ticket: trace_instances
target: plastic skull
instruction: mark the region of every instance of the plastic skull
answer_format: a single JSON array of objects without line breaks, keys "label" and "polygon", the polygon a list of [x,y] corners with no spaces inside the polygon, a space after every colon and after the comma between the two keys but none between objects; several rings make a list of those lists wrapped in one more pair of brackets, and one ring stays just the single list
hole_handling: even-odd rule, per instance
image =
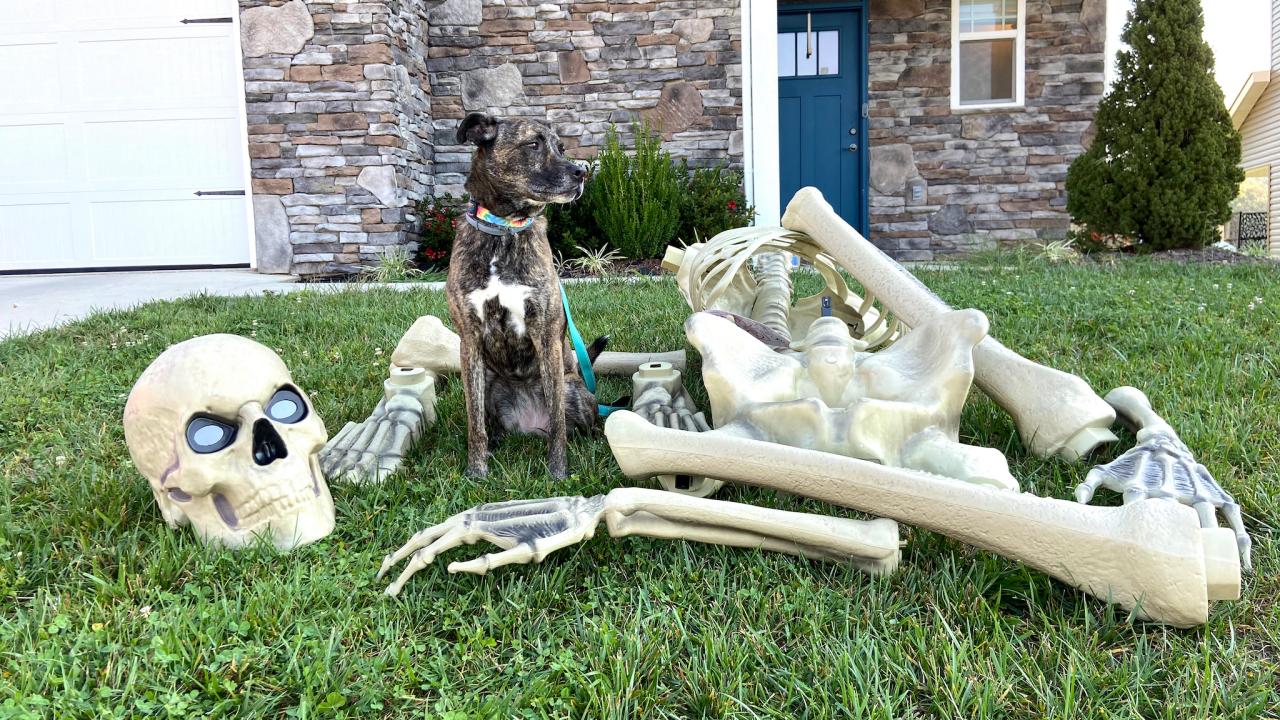
[{"label": "plastic skull", "polygon": [[318,463],[318,452],[327,440],[326,428],[280,358],[263,345],[239,336],[221,334],[198,337],[170,347],[146,368],[129,395],[124,414],[125,436],[135,465],[149,481],[162,515],[172,528],[190,523],[203,541],[233,548],[243,546],[262,534],[282,551],[320,539],[332,531],[335,521],[334,504]]}]

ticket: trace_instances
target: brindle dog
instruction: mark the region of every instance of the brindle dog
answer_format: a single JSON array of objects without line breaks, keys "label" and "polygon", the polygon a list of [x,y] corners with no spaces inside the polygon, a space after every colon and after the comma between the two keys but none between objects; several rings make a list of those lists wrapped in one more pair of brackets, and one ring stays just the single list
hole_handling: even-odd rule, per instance
[{"label": "brindle dog", "polygon": [[[580,430],[593,427],[597,413],[596,400],[579,378],[577,358],[564,340],[566,324],[555,263],[546,237],[546,220],[540,216],[547,204],[572,202],[582,196],[586,170],[563,156],[563,145],[551,129],[540,122],[520,119],[498,119],[478,112],[468,115],[458,130],[458,141],[477,145],[466,187],[473,201],[499,217],[513,222],[535,217],[533,225],[517,233],[495,235],[481,230],[464,219],[458,223],[446,285],[451,318],[461,337],[462,377],[468,417],[468,474],[477,478],[487,475],[487,453],[507,431],[547,436],[549,472],[555,478],[565,478],[567,423]],[[603,338],[592,345],[591,361],[603,348]]]}]

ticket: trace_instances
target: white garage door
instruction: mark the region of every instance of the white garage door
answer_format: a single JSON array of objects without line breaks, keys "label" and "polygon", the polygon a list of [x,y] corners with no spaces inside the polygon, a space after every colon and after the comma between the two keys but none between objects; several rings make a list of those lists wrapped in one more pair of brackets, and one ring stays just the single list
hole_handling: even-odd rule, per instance
[{"label": "white garage door", "polygon": [[13,270],[246,264],[250,261],[250,231],[244,195],[246,181],[246,151],[242,136],[243,91],[235,24],[210,21],[237,13],[235,0],[0,0],[0,251],[0,271]]}]

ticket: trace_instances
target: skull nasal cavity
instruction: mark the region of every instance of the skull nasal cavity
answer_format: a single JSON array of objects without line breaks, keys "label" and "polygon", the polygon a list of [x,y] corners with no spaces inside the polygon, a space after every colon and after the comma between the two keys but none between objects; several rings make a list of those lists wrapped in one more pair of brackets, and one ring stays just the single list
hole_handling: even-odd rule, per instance
[{"label": "skull nasal cavity", "polygon": [[257,465],[266,466],[277,460],[287,457],[287,448],[284,442],[269,421],[264,418],[256,421],[253,427],[253,442],[252,447],[254,460]]}]

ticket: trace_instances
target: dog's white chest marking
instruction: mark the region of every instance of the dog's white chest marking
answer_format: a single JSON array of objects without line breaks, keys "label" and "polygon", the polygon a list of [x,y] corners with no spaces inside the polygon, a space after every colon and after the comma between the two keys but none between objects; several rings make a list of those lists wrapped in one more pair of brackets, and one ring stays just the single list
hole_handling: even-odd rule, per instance
[{"label": "dog's white chest marking", "polygon": [[488,284],[483,288],[472,291],[467,297],[481,322],[485,321],[485,305],[492,299],[496,298],[501,307],[506,308],[512,329],[518,336],[523,336],[526,330],[525,319],[525,304],[533,288],[526,285],[504,283],[496,273],[490,275]]}]

